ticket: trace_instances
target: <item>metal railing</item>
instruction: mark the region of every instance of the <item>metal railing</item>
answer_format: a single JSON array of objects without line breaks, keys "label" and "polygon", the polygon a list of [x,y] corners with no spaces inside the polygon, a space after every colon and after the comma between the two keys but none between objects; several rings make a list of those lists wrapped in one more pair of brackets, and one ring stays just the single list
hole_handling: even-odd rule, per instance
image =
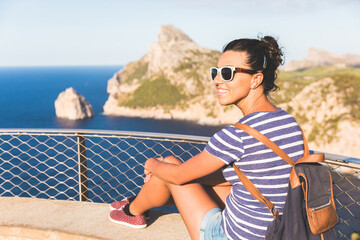
[{"label": "metal railing", "polygon": [[[137,194],[143,184],[143,165],[146,160],[151,157],[172,155],[183,161],[185,161],[200,152],[205,146],[209,138],[205,137],[151,133],[115,131],[67,130],[58,130],[0,129],[0,197],[29,197],[109,203],[124,197]],[[348,158],[341,156],[326,154],[326,164],[331,170],[333,179],[334,195],[340,219],[336,227],[338,239],[350,239],[350,233],[360,232],[360,160]]]}]

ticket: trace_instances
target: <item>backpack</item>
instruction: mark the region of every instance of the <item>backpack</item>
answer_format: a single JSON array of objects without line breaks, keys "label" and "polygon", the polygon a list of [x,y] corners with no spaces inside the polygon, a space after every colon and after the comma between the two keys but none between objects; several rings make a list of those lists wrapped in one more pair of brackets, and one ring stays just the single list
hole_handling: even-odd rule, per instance
[{"label": "backpack", "polygon": [[281,149],[273,142],[265,136],[250,126],[238,122],[235,127],[239,128],[263,143],[272,150],[284,160],[292,166],[292,169],[289,178],[288,192],[282,215],[279,215],[278,211],[273,204],[265,197],[261,193],[255,186],[237,166],[233,164],[236,173],[246,189],[251,193],[254,198],[266,205],[273,215],[274,219],[267,229],[265,237],[266,240],[285,239],[307,239],[311,240],[322,239],[336,239],[334,227],[338,221],[332,187],[332,180],[330,172],[328,168],[320,164],[324,159],[324,153],[318,153],[310,155],[308,145],[303,133],[304,149],[304,155],[296,163]]}]

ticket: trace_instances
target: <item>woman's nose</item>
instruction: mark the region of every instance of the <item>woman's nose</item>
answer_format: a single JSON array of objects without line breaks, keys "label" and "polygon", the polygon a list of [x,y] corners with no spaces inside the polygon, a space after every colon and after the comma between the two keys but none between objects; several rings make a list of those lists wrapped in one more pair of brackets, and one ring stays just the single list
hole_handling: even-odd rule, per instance
[{"label": "woman's nose", "polygon": [[220,73],[218,73],[215,77],[213,81],[213,82],[215,85],[220,84],[224,81],[221,79]]}]

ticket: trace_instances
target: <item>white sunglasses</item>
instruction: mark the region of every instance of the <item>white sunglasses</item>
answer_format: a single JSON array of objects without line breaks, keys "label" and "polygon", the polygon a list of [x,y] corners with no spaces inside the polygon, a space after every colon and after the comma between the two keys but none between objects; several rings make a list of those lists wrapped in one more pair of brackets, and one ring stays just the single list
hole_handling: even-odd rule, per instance
[{"label": "white sunglasses", "polygon": [[221,77],[224,81],[230,81],[233,79],[234,73],[240,72],[247,73],[252,75],[253,74],[258,73],[258,71],[248,69],[225,66],[226,67],[218,68],[214,67],[210,68],[210,75],[212,80],[214,80],[219,72]]}]

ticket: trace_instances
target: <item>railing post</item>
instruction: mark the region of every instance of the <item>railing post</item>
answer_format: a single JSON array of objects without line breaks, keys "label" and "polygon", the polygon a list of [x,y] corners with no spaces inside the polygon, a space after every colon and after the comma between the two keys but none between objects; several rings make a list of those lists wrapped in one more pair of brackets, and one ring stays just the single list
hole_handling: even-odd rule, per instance
[{"label": "railing post", "polygon": [[79,195],[80,201],[88,201],[89,196],[88,191],[88,182],[87,171],[86,154],[85,139],[84,134],[80,133],[77,133],[78,156],[78,161],[79,181]]}]

